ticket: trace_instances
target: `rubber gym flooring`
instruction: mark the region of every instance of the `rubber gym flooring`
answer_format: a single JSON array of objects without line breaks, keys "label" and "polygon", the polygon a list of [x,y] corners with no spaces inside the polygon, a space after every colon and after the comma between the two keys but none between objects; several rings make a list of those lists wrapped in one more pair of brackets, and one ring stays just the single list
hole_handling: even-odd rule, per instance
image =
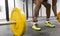
[{"label": "rubber gym flooring", "polygon": [[[41,31],[37,31],[31,28],[31,27],[33,23],[32,21],[28,22],[27,23],[26,29],[27,27],[26,32],[24,35],[25,36],[60,36],[60,24],[56,21],[50,20],[51,23],[56,25],[56,27],[54,28],[50,28],[45,26],[45,21],[47,20],[39,20],[38,25],[38,27],[41,27],[43,29]],[[9,25],[3,25],[5,26],[0,26],[0,36],[13,36],[11,29]],[[2,19],[1,21],[3,21]]]},{"label": "rubber gym flooring", "polygon": [[52,21],[55,19],[49,21],[51,22],[51,23],[56,25],[56,27],[54,28],[50,28],[45,26],[45,21],[47,20],[39,20],[38,25],[38,27],[41,27],[43,29],[41,31],[37,31],[31,28],[33,22],[28,22],[27,24],[27,28],[26,32],[24,36],[60,36],[60,24],[55,20],[56,21]]}]

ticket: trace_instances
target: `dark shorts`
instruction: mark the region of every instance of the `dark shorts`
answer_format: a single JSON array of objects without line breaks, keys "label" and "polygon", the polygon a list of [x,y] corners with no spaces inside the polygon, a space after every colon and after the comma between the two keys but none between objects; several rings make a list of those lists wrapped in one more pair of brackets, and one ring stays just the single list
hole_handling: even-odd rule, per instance
[{"label": "dark shorts", "polygon": [[[49,1],[47,0],[43,0],[43,2]],[[31,0],[34,2],[36,0]]]},{"label": "dark shorts", "polygon": [[42,1],[45,2],[49,0],[47,0]]}]

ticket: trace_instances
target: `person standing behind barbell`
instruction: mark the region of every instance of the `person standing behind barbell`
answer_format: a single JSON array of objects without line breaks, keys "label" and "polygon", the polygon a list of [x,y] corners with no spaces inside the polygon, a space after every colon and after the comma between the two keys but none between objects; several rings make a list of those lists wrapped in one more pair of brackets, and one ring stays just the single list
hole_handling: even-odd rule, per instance
[{"label": "person standing behind barbell", "polygon": [[[41,30],[41,28],[37,27],[37,21],[38,23],[37,19],[39,14],[39,9],[41,8],[41,4],[43,4],[46,9],[46,16],[47,14],[46,19],[46,26],[50,27],[54,27],[56,26],[49,22],[51,21],[49,21],[50,15],[50,9],[51,11],[50,7],[51,9],[51,4],[47,2],[49,1],[47,0],[34,0],[34,2],[36,5],[34,9],[34,13],[33,22],[34,22],[32,28],[35,30]],[[52,0],[52,9],[56,18],[58,19],[59,17],[57,15],[57,10],[56,6],[57,0]]]}]

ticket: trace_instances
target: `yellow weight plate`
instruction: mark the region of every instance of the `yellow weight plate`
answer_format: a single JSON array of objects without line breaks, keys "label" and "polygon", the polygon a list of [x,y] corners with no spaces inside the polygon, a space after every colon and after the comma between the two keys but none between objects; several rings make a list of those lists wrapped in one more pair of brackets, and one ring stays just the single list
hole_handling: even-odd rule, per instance
[{"label": "yellow weight plate", "polygon": [[12,11],[10,20],[15,20],[16,22],[16,24],[11,24],[11,28],[14,35],[17,36],[23,36],[24,32],[25,34],[26,26],[26,16],[21,8],[14,8]]},{"label": "yellow weight plate", "polygon": [[57,21],[60,23],[60,13],[59,11],[57,15],[59,18]]}]

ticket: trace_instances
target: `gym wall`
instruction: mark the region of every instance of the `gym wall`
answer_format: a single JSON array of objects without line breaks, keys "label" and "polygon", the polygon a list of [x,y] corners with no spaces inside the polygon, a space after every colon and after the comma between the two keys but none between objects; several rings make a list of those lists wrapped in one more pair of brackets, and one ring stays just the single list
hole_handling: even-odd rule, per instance
[{"label": "gym wall", "polygon": [[[8,0],[9,6],[9,18],[11,13],[11,12],[14,7],[22,8],[23,10],[23,1],[21,0]],[[15,1],[15,2],[14,3],[14,1]],[[15,5],[14,6],[14,4],[15,4]]]},{"label": "gym wall", "polygon": [[[0,0],[0,16],[1,14],[0,19],[6,19],[6,15],[5,6],[5,0]],[[11,12],[14,7],[14,0],[8,0],[8,4],[9,10],[9,18],[11,13]],[[22,0],[15,0],[15,7],[23,8],[23,4]]]},{"label": "gym wall", "polygon": [[6,15],[5,12],[6,14],[5,9],[5,0],[0,0],[0,19],[5,19],[6,17]]},{"label": "gym wall", "polygon": [[[0,19],[6,19],[5,8],[5,0],[0,0],[0,16],[1,14]],[[23,4],[24,4],[24,9],[25,15],[26,13],[26,0],[25,1],[24,3],[23,2],[23,0],[15,0],[15,7],[23,8]],[[28,0],[28,13],[29,15],[27,16],[32,17],[32,5],[32,0]],[[11,12],[14,7],[14,0],[8,0],[9,8],[9,18],[11,13]],[[44,6],[42,5],[41,9],[40,10],[39,16],[46,16],[45,12],[46,14],[45,10],[46,12],[46,10]],[[57,3],[57,12],[59,12],[60,10],[60,4],[59,6],[60,0],[58,0]],[[54,16],[52,9],[51,10],[51,16]],[[49,3],[52,3],[52,0],[49,0]],[[33,4],[34,5],[33,8],[34,9],[35,4]],[[2,3],[2,4],[1,5],[1,3]]]}]

